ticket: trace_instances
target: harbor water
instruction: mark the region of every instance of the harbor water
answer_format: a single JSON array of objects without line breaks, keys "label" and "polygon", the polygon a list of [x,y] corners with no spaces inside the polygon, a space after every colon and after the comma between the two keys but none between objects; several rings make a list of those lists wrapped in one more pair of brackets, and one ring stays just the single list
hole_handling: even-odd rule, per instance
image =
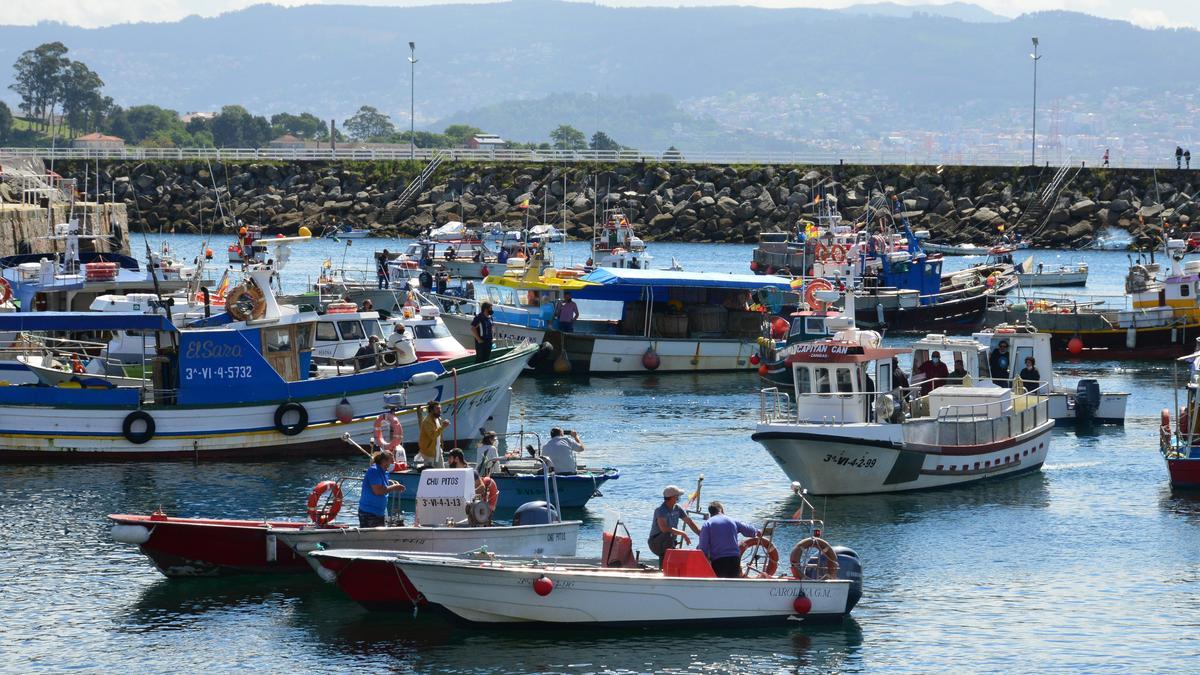
[{"label": "harbor water", "polygon": [[[1193,670],[1200,653],[1200,497],[1171,491],[1157,446],[1159,410],[1174,403],[1171,365],[1152,362],[1058,363],[1066,382],[1097,376],[1106,390],[1132,391],[1125,428],[1055,429],[1047,463],[1039,473],[962,488],[927,493],[814,499],[829,541],[856,549],[865,568],[864,597],[850,620],[839,626],[750,629],[598,630],[463,628],[424,608],[416,615],[367,612],[313,575],[181,580],[163,578],[134,547],[111,541],[105,515],[163,510],[174,516],[302,519],[306,494],[320,479],[361,476],[365,462],[350,452],[340,458],[234,463],[140,463],[69,466],[0,466],[0,545],[1,670],[271,671],[541,672],[918,671],[1122,671]],[[703,502],[719,498],[732,516],[753,523],[790,514],[798,505],[785,476],[750,436],[758,418],[758,378],[749,374],[652,375],[571,381],[520,379],[515,385],[510,430],[578,429],[586,445],[586,464],[619,467],[622,474],[585,508],[568,515],[582,519],[581,554],[597,554],[606,512],[621,513],[641,550],[663,486],[675,483],[690,492],[703,473]],[[326,241],[299,247],[284,273],[285,290],[301,290],[326,257],[366,265],[369,251],[399,242],[362,239],[350,247]],[[689,270],[746,271],[752,246],[652,244],[656,267],[675,259]],[[1092,266],[1087,294],[1119,294],[1128,259],[1124,253],[1037,253],[1046,266],[1080,260]],[[168,237],[176,250],[190,257],[200,248],[199,237]],[[586,258],[584,245],[568,244],[561,257]],[[355,486],[341,519],[354,518]],[[800,534],[781,532],[785,552]],[[213,242],[220,257],[227,242]],[[955,268],[973,261],[950,259]]]}]

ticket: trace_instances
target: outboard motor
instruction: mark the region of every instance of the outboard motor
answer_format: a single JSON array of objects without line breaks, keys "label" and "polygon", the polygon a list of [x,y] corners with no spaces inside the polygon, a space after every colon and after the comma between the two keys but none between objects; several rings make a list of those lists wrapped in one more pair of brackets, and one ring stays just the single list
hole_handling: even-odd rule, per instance
[{"label": "outboard motor", "polygon": [[534,501],[523,504],[515,511],[512,521],[513,526],[524,525],[550,524],[560,520],[557,510],[551,505],[544,501]]},{"label": "outboard motor", "polygon": [[1084,379],[1077,382],[1076,395],[1076,421],[1092,421],[1095,416],[1101,401],[1100,390],[1098,381],[1094,379]]},{"label": "outboard motor", "polygon": [[[862,566],[857,554],[854,550],[843,546],[832,546],[833,550],[837,556],[838,566],[837,578],[851,581],[848,593],[846,611],[850,612],[861,598],[862,594]],[[810,556],[806,564],[806,575],[810,578],[817,578],[817,571],[822,562],[821,556],[819,552]]]}]

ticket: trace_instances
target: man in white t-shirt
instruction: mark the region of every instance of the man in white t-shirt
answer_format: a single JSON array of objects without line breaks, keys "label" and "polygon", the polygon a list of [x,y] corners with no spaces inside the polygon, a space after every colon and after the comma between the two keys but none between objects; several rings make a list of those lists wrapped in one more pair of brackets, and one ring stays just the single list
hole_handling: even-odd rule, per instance
[{"label": "man in white t-shirt", "polygon": [[388,338],[387,343],[389,348],[395,351],[397,359],[397,365],[406,365],[414,363],[418,360],[416,355],[415,346],[411,335],[406,331],[405,326],[397,321],[394,325],[394,331]]},{"label": "man in white t-shirt", "polygon": [[497,445],[496,447],[497,435],[492,431],[485,431],[482,436],[480,444],[477,447],[477,462],[476,466],[479,467],[481,475],[490,475],[498,470],[499,465],[498,460],[499,455]]},{"label": "man in white t-shirt", "polygon": [[561,428],[551,428],[551,439],[541,448],[541,455],[550,461],[556,474],[573,474],[577,472],[575,453],[584,451],[584,447],[577,432],[571,430],[565,434]]}]

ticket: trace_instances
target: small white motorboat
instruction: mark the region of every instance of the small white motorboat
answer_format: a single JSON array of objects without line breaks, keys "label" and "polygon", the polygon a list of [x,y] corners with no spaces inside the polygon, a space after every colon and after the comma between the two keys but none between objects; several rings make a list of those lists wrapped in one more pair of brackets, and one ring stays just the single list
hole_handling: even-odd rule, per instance
[{"label": "small white motorboat", "polygon": [[1029,256],[1026,260],[1016,267],[1016,275],[1021,287],[1048,287],[1085,286],[1088,278],[1088,264],[1083,262],[1047,267],[1040,263],[1035,264],[1033,256]]},{"label": "small white motorboat", "polygon": [[[857,556],[851,549],[833,547],[821,537],[823,522],[799,517],[812,506],[805,500],[796,517],[766,522],[761,536],[742,541],[743,577],[717,578],[703,551],[680,549],[668,550],[661,570],[634,563],[627,531],[622,537],[606,531],[603,558],[587,565],[571,561],[503,559],[492,555],[440,556],[398,554],[393,561],[425,602],[441,606],[464,621],[480,623],[541,623],[655,627],[697,623],[720,624],[840,621],[849,614],[861,596],[862,569]],[[809,533],[795,545],[785,567],[770,539],[779,525],[800,525]]]}]

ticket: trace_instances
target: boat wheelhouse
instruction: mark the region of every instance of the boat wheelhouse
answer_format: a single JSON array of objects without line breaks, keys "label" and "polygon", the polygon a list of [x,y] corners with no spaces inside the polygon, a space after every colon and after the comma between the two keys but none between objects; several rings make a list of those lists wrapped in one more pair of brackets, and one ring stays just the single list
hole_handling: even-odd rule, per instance
[{"label": "boat wheelhouse", "polygon": [[[1173,365],[1175,384],[1175,400],[1173,408],[1177,416],[1173,423],[1171,417],[1173,409],[1162,409],[1159,432],[1160,450],[1166,464],[1171,487],[1176,489],[1193,490],[1200,489],[1200,433],[1197,422],[1200,417],[1200,398],[1197,394],[1200,389],[1200,350],[1176,359]],[[1184,371],[1185,382],[1180,383],[1180,373],[1181,367]],[[1200,349],[1200,340],[1196,340],[1196,347]],[[1180,399],[1181,388],[1184,395],[1182,403]]]}]

